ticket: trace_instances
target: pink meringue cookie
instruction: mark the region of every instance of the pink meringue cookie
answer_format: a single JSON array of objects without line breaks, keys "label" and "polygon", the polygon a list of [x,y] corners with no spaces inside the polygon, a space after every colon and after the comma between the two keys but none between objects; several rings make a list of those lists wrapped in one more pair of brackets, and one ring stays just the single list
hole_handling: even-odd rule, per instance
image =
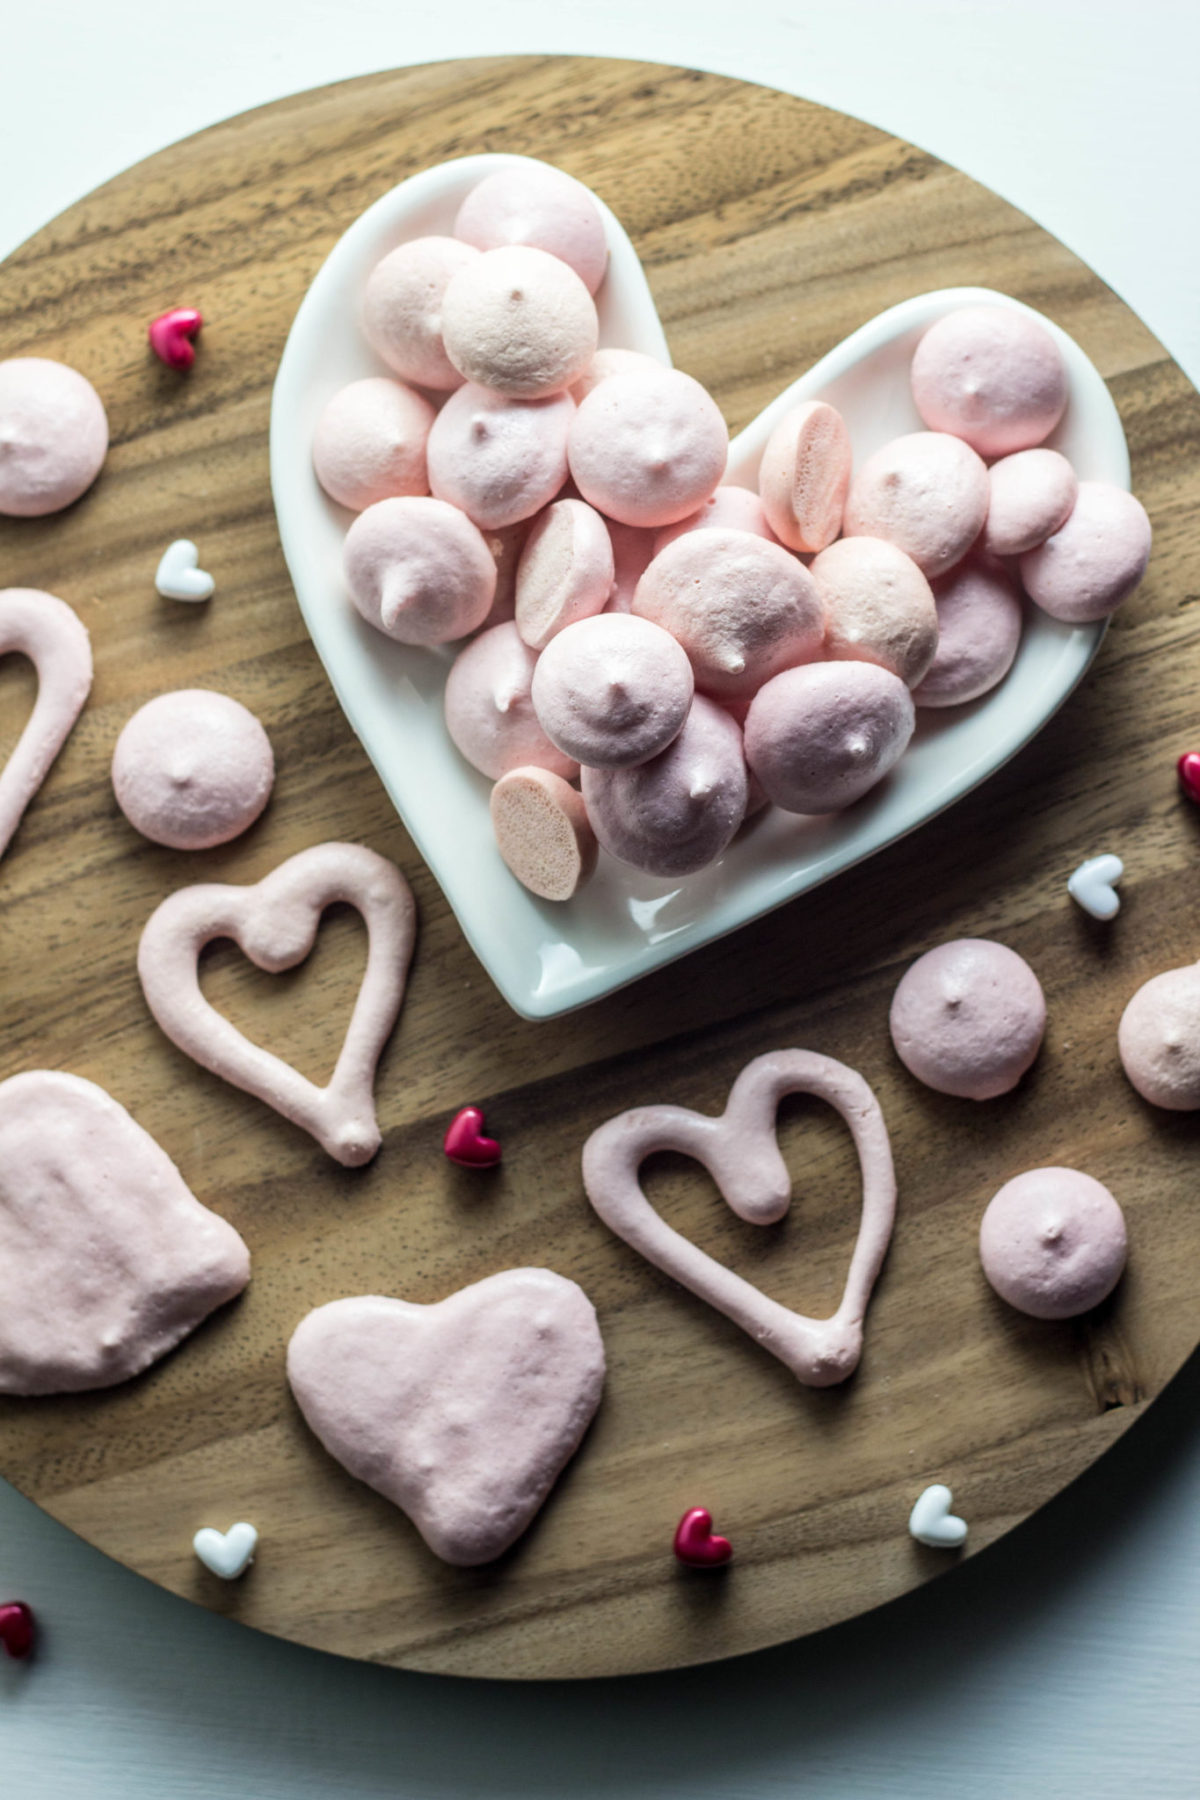
[{"label": "pink meringue cookie", "polygon": [[685,652],[667,631],[634,614],[605,613],[567,626],[550,640],[539,659],[532,678],[532,702],[543,729],[557,748],[586,767],[617,768],[643,763],[658,755],[680,732],[689,713],[694,689],[692,669]]},{"label": "pink meringue cookie", "polygon": [[929,580],[949,570],[970,549],[985,524],[989,498],[988,470],[974,450],[957,437],[934,431],[904,435],[890,442],[868,458],[851,481],[842,525],[846,537],[868,536],[886,539],[908,553]]},{"label": "pink meringue cookie", "polygon": [[1118,1030],[1118,1050],[1126,1075],[1139,1094],[1152,1104],[1174,1112],[1200,1109],[1200,963],[1166,971],[1148,980],[1132,997],[1122,1015]]},{"label": "pink meringue cookie", "polygon": [[701,384],[678,370],[665,369],[615,375],[602,382],[581,403],[572,422],[568,444],[570,471],[583,497],[608,516],[623,524],[661,527],[686,517],[705,501],[722,480],[728,455],[728,430],[718,407]]},{"label": "pink meringue cookie", "polygon": [[1041,444],[1057,425],[1065,409],[1068,393],[1066,370],[1055,339],[1037,319],[1017,307],[981,305],[956,309],[932,325],[918,344],[911,371],[913,397],[923,422],[933,431],[953,433],[986,458],[1002,457]]},{"label": "pink meringue cookie", "polygon": [[483,632],[459,653],[449,672],[443,697],[447,731],[460,752],[477,770],[494,780],[523,765],[540,766],[571,780],[579,774],[578,762],[556,749],[539,723],[531,702],[531,683],[538,655],[522,642],[514,622],[505,623]]},{"label": "pink meringue cookie", "polygon": [[762,456],[759,472],[759,489],[767,518],[777,538],[797,552],[820,552],[839,536],[852,469],[853,454],[848,430],[841,415],[826,402],[809,401],[789,411],[772,432]]},{"label": "pink meringue cookie", "polygon": [[471,383],[462,388],[445,403],[431,428],[426,452],[430,485],[434,495],[458,507],[484,530],[500,529],[530,518],[556,498],[567,477],[567,435],[576,407],[564,393],[540,400],[512,399]]},{"label": "pink meringue cookie", "polygon": [[313,440],[313,465],[321,486],[337,503],[359,512],[385,497],[427,495],[426,442],[435,414],[427,399],[401,383],[385,377],[372,377],[349,384],[334,395],[321,414]]},{"label": "pink meringue cookie", "polygon": [[1069,1319],[1092,1309],[1113,1292],[1127,1259],[1127,1236],[1123,1212],[1109,1189],[1085,1173],[1064,1166],[1034,1169],[1012,1179],[999,1189],[985,1210],[980,1231],[980,1255],[985,1276],[998,1295],[1022,1313],[1043,1320]]},{"label": "pink meringue cookie", "polygon": [[272,791],[275,769],[270,739],[257,717],[228,694],[194,688],[158,695],[130,717],[117,740],[112,763],[112,780],[117,802],[130,824],[150,841],[179,850],[203,850],[235,839],[260,816]]},{"label": "pink meringue cookie", "polygon": [[522,639],[539,651],[566,626],[602,611],[610,600],[614,579],[613,547],[605,520],[582,500],[560,498],[533,522],[517,568],[515,588],[515,617]]},{"label": "pink meringue cookie", "polygon": [[658,358],[630,349],[614,346],[605,346],[597,349],[590,362],[571,387],[571,394],[577,405],[602,382],[617,374],[654,374],[669,366]]},{"label": "pink meringue cookie", "polygon": [[681,732],[665,750],[645,764],[617,769],[582,769],[582,793],[591,823],[602,847],[622,862],[658,877],[679,877],[695,873],[717,859],[734,836],[746,812],[748,784],[739,728],[724,708],[696,694]]},{"label": "pink meringue cookie", "polygon": [[1133,495],[1108,482],[1080,481],[1075,504],[1063,525],[1041,545],[1020,557],[1020,578],[1031,599],[1052,617],[1071,624],[1091,622],[1109,616],[1136,589],[1145,573],[1151,549],[1151,526],[1145,510]]},{"label": "pink meringue cookie", "polygon": [[1064,524],[1075,503],[1079,486],[1075,472],[1067,459],[1054,450],[1033,448],[1001,458],[989,468],[989,507],[982,546],[993,557],[1019,556],[1041,544]]},{"label": "pink meringue cookie", "polygon": [[36,356],[0,360],[0,516],[38,517],[60,511],[78,499],[93,484],[103,464],[109,444],[106,412],[95,389],[82,374],[65,364]]},{"label": "pink meringue cookie", "polygon": [[364,332],[372,348],[402,379],[439,392],[459,388],[464,377],[446,355],[442,334],[442,309],[445,292],[454,274],[480,258],[477,249],[454,238],[427,236],[401,244],[376,265],[366,283],[362,317]]},{"label": "pink meringue cookie", "polygon": [[656,532],[652,529],[625,525],[609,520],[608,525],[614,560],[613,590],[606,609],[610,611],[627,613],[631,611],[638,582],[656,552]]},{"label": "pink meringue cookie", "polygon": [[544,769],[531,766],[511,770],[497,782],[491,794],[490,811],[497,847],[507,867],[524,886],[540,898],[562,903],[571,898],[594,871],[599,847],[580,793],[561,777]]},{"label": "pink meringue cookie", "polygon": [[655,534],[654,551],[656,555],[678,537],[695,530],[711,528],[747,531],[770,542],[779,541],[768,523],[762,500],[752,490],[734,485],[723,484],[693,513],[672,525],[662,528]]},{"label": "pink meringue cookie", "polygon": [[677,538],[652,560],[638,584],[632,610],[668,630],[682,645],[692,663],[698,689],[722,699],[748,696],[783,668],[814,660],[821,654],[825,627],[824,605],[812,575],[791,552],[750,532],[703,527]]},{"label": "pink meringue cookie", "polygon": [[847,661],[816,663],[783,671],[758,689],[744,723],[746,762],[771,801],[787,812],[821,815],[841,810],[859,800],[888,773],[906,749],[914,729],[915,715],[909,690],[897,675],[872,663]]},{"label": "pink meringue cookie", "polygon": [[467,380],[515,398],[540,398],[566,390],[586,368],[597,347],[598,323],[595,305],[584,283],[567,264],[537,248],[510,246],[485,252],[453,276],[442,299],[442,331],[446,354]]},{"label": "pink meringue cookie", "polygon": [[1004,569],[971,557],[934,583],[933,592],[937,610],[938,638],[936,655],[912,696],[917,707],[952,707],[975,699],[997,686],[1011,668],[1019,646],[1023,622],[1021,594]]},{"label": "pink meringue cookie", "polygon": [[480,629],[485,629],[512,620],[515,616],[516,576],[520,558],[530,527],[530,521],[522,520],[511,526],[483,532],[484,539],[496,565],[496,588],[492,605]]},{"label": "pink meringue cookie", "polygon": [[810,572],[823,602],[827,621],[824,654],[827,659],[873,662],[895,674],[911,688],[919,683],[933,662],[938,644],[938,617],[930,585],[914,561],[893,543],[875,537],[849,537],[832,544],[815,557]]},{"label": "pink meringue cookie", "polygon": [[454,224],[454,235],[484,252],[507,245],[528,245],[555,256],[571,267],[594,296],[606,273],[608,251],[604,219],[593,195],[585,186],[561,170],[532,160],[523,165],[504,168],[485,178],[472,189],[460,208]]},{"label": "pink meringue cookie", "polygon": [[915,1077],[937,1092],[980,1101],[997,1097],[1013,1089],[1037,1057],[1045,1030],[1046,1003],[1037,977],[1024,959],[1007,947],[992,940],[962,939],[942,945],[920,957],[901,979],[892,1001],[889,1026],[897,1055]]},{"label": "pink meringue cookie", "polygon": [[355,606],[368,623],[397,642],[430,646],[455,640],[477,629],[489,613],[496,587],[496,564],[480,531],[461,511],[441,500],[428,497],[396,497],[378,502],[361,513],[348,530],[343,549],[345,575]]}]

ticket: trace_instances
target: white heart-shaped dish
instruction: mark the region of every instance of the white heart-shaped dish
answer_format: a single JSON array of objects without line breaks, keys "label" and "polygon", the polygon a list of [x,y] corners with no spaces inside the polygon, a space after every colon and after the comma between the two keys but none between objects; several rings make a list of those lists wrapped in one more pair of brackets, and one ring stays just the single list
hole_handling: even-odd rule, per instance
[{"label": "white heart-shaped dish", "polygon": [[[869,797],[840,816],[808,821],[770,809],[751,823],[716,864],[683,882],[644,876],[603,855],[594,880],[564,907],[541,902],[512,879],[495,847],[488,810],[490,783],[460,758],[445,729],[441,695],[454,650],[432,652],[395,644],[367,626],[348,600],[341,572],[342,541],[353,516],[327,498],[313,475],[311,444],[320,411],[340,386],[382,370],[357,327],[361,293],[373,264],[406,237],[448,232],[469,188],[498,167],[525,159],[487,154],[445,163],[401,183],[360,216],[334,247],[298,309],[274,385],[270,441],[271,481],[282,545],[305,621],[343,708],[481,961],[510,1004],[528,1019],[556,1016],[606,994],[795,897],[889,844],[966,794],[1025,745],[1073,691],[1103,638],[1103,623],[1070,628],[1031,608],[1016,663],[999,689],[970,706],[920,714],[916,738],[894,773]],[[922,428],[911,398],[907,371],[916,342],[932,320],[965,303],[1020,304],[991,290],[958,288],[917,295],[863,325],[772,402],[731,444],[727,479],[753,488],[763,448],[776,420],[794,402],[819,396],[837,406],[848,422],[857,462],[897,434]],[[1129,486],[1129,458],[1120,420],[1101,375],[1071,338],[1047,319],[1069,369],[1070,405],[1050,443],[1069,457],[1080,477]],[[610,271],[598,297],[601,341],[667,357],[665,339],[638,256],[614,214],[603,208],[610,247]]]}]

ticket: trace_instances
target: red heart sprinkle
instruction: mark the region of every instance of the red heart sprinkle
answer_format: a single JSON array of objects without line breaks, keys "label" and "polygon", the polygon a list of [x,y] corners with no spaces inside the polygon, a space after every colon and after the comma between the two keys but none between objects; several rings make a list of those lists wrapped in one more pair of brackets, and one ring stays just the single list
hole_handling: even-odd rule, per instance
[{"label": "red heart sprinkle", "polygon": [[1187,752],[1180,757],[1176,765],[1180,784],[1183,790],[1191,800],[1200,804],[1200,752]]},{"label": "red heart sprinkle", "polygon": [[35,1622],[32,1610],[26,1603],[18,1601],[0,1604],[0,1640],[11,1657],[20,1659],[29,1655],[33,1648],[35,1636]]},{"label": "red heart sprinkle", "polygon": [[196,358],[193,340],[203,326],[203,317],[197,309],[184,307],[173,309],[155,318],[148,328],[149,342],[156,356],[168,367],[181,371],[189,369]]},{"label": "red heart sprinkle", "polygon": [[733,1554],[733,1548],[728,1538],[712,1533],[712,1516],[705,1507],[694,1507],[685,1512],[677,1528],[674,1539],[674,1553],[681,1562],[694,1567],[718,1566],[729,1561]]},{"label": "red heart sprinkle", "polygon": [[499,1142],[483,1135],[484,1115],[480,1108],[472,1105],[464,1108],[455,1116],[445,1134],[443,1148],[448,1159],[464,1167],[492,1167],[500,1162],[502,1154]]}]

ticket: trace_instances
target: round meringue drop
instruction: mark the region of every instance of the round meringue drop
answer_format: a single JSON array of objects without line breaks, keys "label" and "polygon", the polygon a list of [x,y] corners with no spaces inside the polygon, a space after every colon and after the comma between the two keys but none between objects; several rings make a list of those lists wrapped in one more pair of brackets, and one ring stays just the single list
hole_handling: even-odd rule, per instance
[{"label": "round meringue drop", "polygon": [[322,488],[338,503],[358,512],[387,497],[427,495],[426,444],[435,413],[428,400],[402,383],[385,377],[371,377],[349,384],[333,396],[320,415],[313,441],[313,466]]},{"label": "round meringue drop", "polygon": [[1009,671],[1019,647],[1023,624],[1021,593],[1002,566],[993,566],[975,557],[970,557],[933,584],[938,626],[937,652],[924,677],[912,692],[917,707],[939,708],[960,705],[978,698],[996,686]]},{"label": "round meringue drop", "polygon": [[461,754],[480,772],[495,781],[513,769],[528,765],[543,767],[569,780],[580,773],[577,761],[558,750],[545,733],[533,709],[530,687],[538,655],[523,642],[513,621],[485,630],[460,652],[449,670],[444,693],[444,714],[448,733]]},{"label": "round meringue drop", "polygon": [[150,841],[178,850],[201,850],[227,843],[245,831],[262,813],[272,790],[275,770],[271,743],[259,719],[231,696],[215,691],[192,689],[157,695],[136,711],[122,729],[113,754],[112,781],[117,802],[130,824]]},{"label": "round meringue drop", "polygon": [[659,359],[646,353],[615,346],[605,346],[597,349],[587,366],[571,387],[571,396],[578,404],[602,382],[617,374],[654,374],[669,366]]},{"label": "round meringue drop", "polygon": [[584,501],[568,498],[553,502],[532,524],[515,574],[515,617],[522,639],[538,651],[566,626],[604,610],[611,596],[614,583],[613,545],[604,519]]},{"label": "round meringue drop", "polygon": [[531,517],[556,498],[567,477],[567,434],[576,407],[565,393],[538,400],[513,399],[471,383],[450,396],[432,425],[427,446],[428,475],[433,494],[462,510],[483,530],[499,530]]},{"label": "round meringue drop", "polygon": [[695,530],[711,528],[747,531],[770,542],[779,542],[768,521],[761,498],[750,489],[730,484],[721,484],[694,513],[672,525],[661,528],[655,535],[654,551],[656,555],[678,537]]},{"label": "round meringue drop", "polygon": [[442,336],[442,309],[445,292],[454,274],[480,258],[477,249],[454,238],[427,236],[401,244],[377,264],[368,278],[364,294],[362,321],[367,341],[384,362],[405,380],[436,391],[452,391],[461,385],[463,376],[447,357]]},{"label": "round meringue drop", "polygon": [[814,577],[796,557],[780,545],[744,530],[700,528],[675,539],[653,558],[637,585],[632,611],[669,631],[688,653],[699,690],[723,699],[748,696],[782,669],[820,657],[825,629],[825,610]]},{"label": "round meringue drop", "polygon": [[571,624],[552,638],[540,656],[532,678],[532,702],[542,727],[555,746],[587,768],[618,768],[646,762],[666,748],[680,732],[689,713],[694,689],[692,668],[684,651],[668,632],[637,615],[606,613]]},{"label": "round meringue drop", "polygon": [[497,566],[481,533],[462,512],[440,500],[428,497],[395,497],[375,503],[358,516],[349,529],[343,547],[344,568],[351,596],[360,614],[378,630],[402,644],[430,646],[452,641],[477,629],[485,620],[495,596]]},{"label": "round meringue drop", "polygon": [[915,714],[909,690],[896,674],[870,662],[820,662],[785,670],[763,685],[751,702],[745,723],[745,755],[750,768],[770,801],[791,813],[822,814],[839,811],[860,799],[888,773],[906,749],[914,730]]},{"label": "round meringue drop", "polygon": [[598,323],[595,306],[584,283],[566,263],[540,249],[516,245],[486,251],[452,277],[443,297],[441,318],[444,345],[449,359],[468,381],[516,398],[535,399],[564,391],[585,371],[597,347]]},{"label": "round meringue drop", "polygon": [[759,489],[768,523],[780,541],[796,552],[821,552],[839,536],[851,476],[853,455],[849,433],[841,414],[824,401],[809,401],[789,411],[772,432],[762,456],[759,472]]},{"label": "round meringue drop", "polygon": [[1018,556],[1039,546],[1065,523],[1076,501],[1079,483],[1071,464],[1058,452],[1044,448],[1032,448],[999,459],[989,469],[989,508],[983,539],[983,550],[996,557]]},{"label": "round meringue drop", "polygon": [[890,1031],[898,1057],[918,1080],[940,1093],[980,1101],[1003,1095],[1015,1087],[1037,1056],[1045,1031],[1046,1007],[1041,985],[1028,963],[1010,948],[989,939],[960,939],[940,946],[919,957],[899,982],[890,1010]]},{"label": "round meringue drop", "polygon": [[572,422],[568,446],[570,470],[582,496],[607,516],[627,525],[661,527],[687,517],[709,497],[724,475],[728,452],[728,431],[719,408],[701,384],[680,371],[664,368],[610,376],[583,399]]},{"label": "round meringue drop", "polygon": [[1109,616],[1129,597],[1144,577],[1151,550],[1151,526],[1144,508],[1132,494],[1108,482],[1081,481],[1072,511],[1059,529],[1036,548],[1021,556],[1019,566],[1022,583],[1031,600],[1053,617],[1071,624],[1087,623]]},{"label": "round meringue drop", "polygon": [[108,419],[98,393],[82,374],[67,365],[37,356],[0,360],[0,516],[40,517],[65,509],[93,484],[104,462],[108,446]]},{"label": "round meringue drop", "polygon": [[868,536],[886,539],[906,552],[930,580],[948,570],[972,547],[985,523],[989,500],[988,471],[980,456],[959,438],[934,430],[897,437],[870,456],[852,478],[845,507],[843,529],[846,537]]},{"label": "round meringue drop", "polygon": [[1200,1109],[1200,964],[1169,970],[1150,979],[1139,988],[1125,1008],[1118,1027],[1118,1050],[1126,1075],[1139,1094],[1152,1104],[1174,1112]]},{"label": "round meringue drop", "polygon": [[933,431],[952,433],[987,458],[1006,456],[1041,444],[1058,423],[1066,407],[1068,392],[1066,369],[1053,335],[1035,318],[1016,306],[980,305],[957,309],[936,322],[923,336],[914,355],[911,374],[913,397],[923,422]]},{"label": "round meringue drop", "polygon": [[1094,1308],[1115,1289],[1127,1260],[1127,1233],[1122,1209],[1108,1188],[1084,1172],[1063,1167],[1033,1169],[1008,1181],[991,1199],[980,1225],[980,1255],[985,1276],[997,1294],[1022,1313],[1043,1320],[1058,1320],[1075,1317]]},{"label": "round meringue drop", "polygon": [[604,220],[594,195],[581,183],[557,168],[531,160],[499,170],[476,185],[463,201],[454,223],[454,235],[484,252],[508,245],[527,245],[553,255],[571,267],[593,296],[606,273],[608,251]]},{"label": "round meringue drop", "polygon": [[814,558],[810,571],[824,605],[827,621],[824,655],[829,659],[878,663],[912,687],[921,681],[935,658],[939,636],[938,616],[931,586],[913,559],[895,545],[880,538],[849,537],[832,544]]},{"label": "round meringue drop", "polygon": [[746,814],[748,782],[738,726],[723,707],[696,694],[681,732],[662,753],[641,765],[612,769],[583,768],[581,789],[591,824],[602,847],[622,862],[658,877],[680,877],[695,873],[717,859],[731,841]]}]

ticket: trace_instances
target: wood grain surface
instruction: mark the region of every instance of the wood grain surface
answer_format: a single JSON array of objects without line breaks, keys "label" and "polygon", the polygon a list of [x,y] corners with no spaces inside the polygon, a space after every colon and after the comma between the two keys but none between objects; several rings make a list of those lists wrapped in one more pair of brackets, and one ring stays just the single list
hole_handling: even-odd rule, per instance
[{"label": "wood grain surface", "polygon": [[[157,1582],[263,1629],[354,1656],[429,1670],[512,1677],[593,1675],[699,1662],[813,1630],[871,1607],[954,1565],[908,1538],[907,1511],[928,1481],[949,1482],[974,1555],[1071,1480],[1133,1422],[1196,1344],[1200,1275],[1197,1119],[1151,1112],[1124,1083],[1114,1033],[1123,1002],[1149,974],[1197,957],[1194,890],[1200,816],[1177,796],[1173,758],[1199,743],[1195,508],[1200,400],[1149,332],[1087,268],[1019,212],[931,156],[849,118],[764,89],[690,71],[599,60],[540,58],[447,63],[345,83],[246,114],[161,153],[71,208],[0,267],[0,354],[57,356],[91,377],[109,407],[113,450],[95,490],[58,519],[0,522],[0,584],[48,587],[72,603],[93,634],[94,697],[0,867],[0,1077],[34,1066],[72,1069],[112,1091],[175,1157],[195,1193],[238,1226],[255,1256],[252,1287],[147,1376],[107,1393],[0,1404],[0,1470],[59,1520]],[[1079,341],[1112,385],[1156,538],[1150,577],[1118,617],[1083,688],[1023,754],[962,805],[828,886],[577,1015],[531,1024],[509,1011],[475,961],[338,708],[301,623],[277,540],[266,472],[270,384],[294,310],[331,244],[363,207],[422,166],[478,150],[521,151],[553,160],[597,188],[641,250],[676,361],[714,391],[733,430],[855,325],[916,291],[960,283],[996,286],[1047,312]],[[897,1233],[870,1315],[861,1371],[841,1389],[807,1392],[729,1323],[641,1263],[586,1208],[578,1168],[584,1137],[614,1111],[661,1098],[715,1112],[747,1059],[788,1044],[842,1058],[872,1082],[891,1128],[901,1191]],[[286,1338],[308,1308],[346,1293],[383,1292],[429,1302],[498,1268],[543,1263],[581,1282],[598,1306],[610,1359],[606,1397],[583,1447],[525,1539],[494,1567],[458,1572],[436,1562],[401,1515],[334,1465],[304,1428],[282,1377]],[[255,881],[293,851],[338,836],[392,856],[414,884],[422,926],[408,998],[378,1081],[384,1150],[366,1171],[337,1168],[305,1134],[178,1055],[149,1019],[134,971],[139,929],[162,896],[193,880]],[[278,786],[261,823],[228,848],[187,857],[141,842],[116,811],[107,770],[120,725],[151,694],[193,684],[229,691],[263,718],[277,751]],[[934,1095],[910,1079],[891,1053],[885,1015],[896,980],[914,954],[957,935],[997,935],[1031,960],[1047,991],[1050,1027],[1040,1061],[1015,1094],[982,1107]],[[981,1208],[1005,1178],[1046,1162],[1081,1166],[1114,1188],[1130,1221],[1132,1264],[1113,1301],[1077,1324],[1041,1325],[1005,1309],[981,1279],[975,1245]],[[780,1116],[797,1201],[786,1224],[758,1233],[731,1217],[698,1167],[657,1158],[647,1185],[670,1219],[777,1296],[813,1313],[833,1307],[857,1222],[858,1175],[847,1133],[826,1109],[796,1100]],[[222,944],[205,961],[205,991],[242,1026],[316,1077],[331,1068],[365,955],[355,915],[333,912],[305,969],[268,979]],[[1067,901],[1065,878],[1083,857],[1114,849],[1127,861],[1121,916],[1102,927]],[[240,1584],[220,1584],[191,1555],[192,1532],[242,1517],[260,1527],[259,1559]],[[197,304],[208,320],[190,376],[161,369],[144,346],[147,320],[169,304]],[[173,536],[193,536],[218,588],[209,606],[178,606],[154,594],[157,557]],[[708,1505],[737,1554],[716,1576],[681,1570],[669,1552],[675,1521],[692,1504]],[[506,1147],[500,1171],[459,1171],[439,1153],[447,1118],[470,1099]],[[0,663],[0,749],[14,741],[34,689],[27,664]]]}]

